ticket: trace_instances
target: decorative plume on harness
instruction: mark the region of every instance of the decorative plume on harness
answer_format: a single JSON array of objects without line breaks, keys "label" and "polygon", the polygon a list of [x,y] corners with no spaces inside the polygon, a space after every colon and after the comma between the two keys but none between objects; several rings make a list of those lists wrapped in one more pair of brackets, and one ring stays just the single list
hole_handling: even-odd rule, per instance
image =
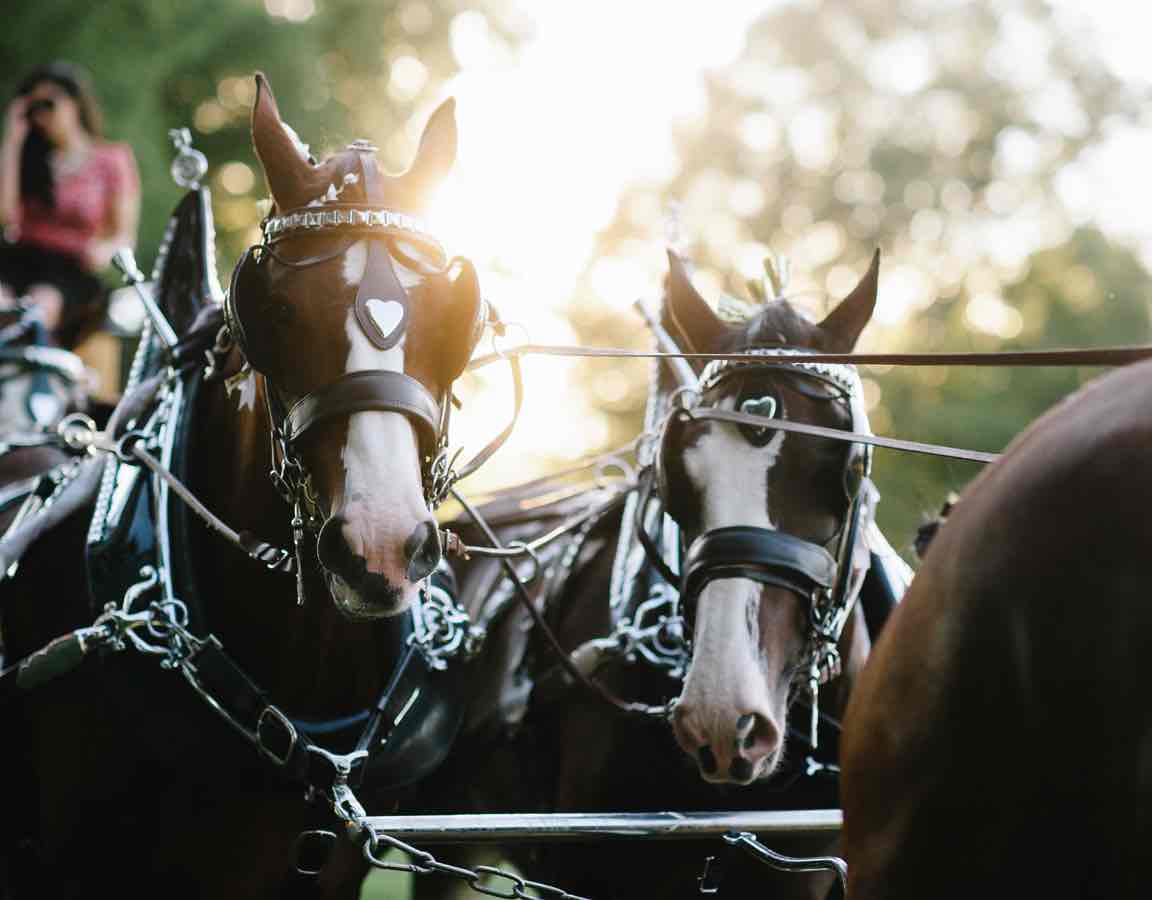
[{"label": "decorative plume on harness", "polygon": [[789,258],[770,251],[763,259],[763,273],[759,278],[749,279],[745,282],[749,297],[745,299],[726,295],[719,301],[717,312],[718,317],[729,324],[742,325],[754,319],[767,303],[785,299],[791,275],[791,266]]}]

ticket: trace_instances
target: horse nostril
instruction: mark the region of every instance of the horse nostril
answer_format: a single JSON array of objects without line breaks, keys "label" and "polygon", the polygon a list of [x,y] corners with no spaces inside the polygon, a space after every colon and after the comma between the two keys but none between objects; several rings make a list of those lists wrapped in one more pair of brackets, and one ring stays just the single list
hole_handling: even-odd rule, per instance
[{"label": "horse nostril", "polygon": [[769,717],[758,714],[746,714],[739,717],[736,730],[735,749],[737,756],[744,756],[753,765],[778,750],[780,741],[780,732]]},{"label": "horse nostril", "polygon": [[699,764],[702,771],[706,774],[713,774],[717,771],[718,765],[714,752],[709,745],[702,745],[698,751]]},{"label": "horse nostril", "polygon": [[434,522],[426,521],[417,526],[413,532],[405,542],[404,551],[409,560],[407,574],[409,581],[416,582],[428,577],[435,569],[441,558],[441,546],[439,532]]},{"label": "horse nostril", "polygon": [[351,554],[343,530],[347,520],[341,515],[332,515],[323,525],[317,538],[317,556],[322,566],[330,572],[340,572],[345,566]]}]

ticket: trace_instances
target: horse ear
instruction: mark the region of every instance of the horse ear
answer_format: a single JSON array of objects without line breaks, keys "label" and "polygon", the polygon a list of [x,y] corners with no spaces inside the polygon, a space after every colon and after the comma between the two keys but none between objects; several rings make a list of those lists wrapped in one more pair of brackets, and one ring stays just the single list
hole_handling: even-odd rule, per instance
[{"label": "horse ear", "polygon": [[698,352],[716,347],[727,327],[712,310],[706,300],[698,293],[691,280],[681,257],[673,249],[668,249],[669,271],[666,288],[664,309],[665,315],[672,327],[673,336],[682,346],[685,351]]},{"label": "horse ear", "polygon": [[847,353],[853,350],[861,333],[872,317],[877,297],[880,252],[877,248],[868,270],[854,289],[818,326],[825,335],[825,350],[836,353]]},{"label": "horse ear", "polygon": [[301,196],[307,192],[307,187],[313,179],[313,167],[305,147],[292,129],[282,121],[270,84],[262,72],[256,72],[257,94],[252,113],[252,136],[254,148],[264,170],[271,194],[278,207],[286,209],[299,205]]},{"label": "horse ear", "polygon": [[448,98],[435,110],[424,129],[414,162],[402,178],[416,193],[421,194],[433,188],[445,178],[453,166],[457,155],[458,135],[455,113],[455,98]]}]

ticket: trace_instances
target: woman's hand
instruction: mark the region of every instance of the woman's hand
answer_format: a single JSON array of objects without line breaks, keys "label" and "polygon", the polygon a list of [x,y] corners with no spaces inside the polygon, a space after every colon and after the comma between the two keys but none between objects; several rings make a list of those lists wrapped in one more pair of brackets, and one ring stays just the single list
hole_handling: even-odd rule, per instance
[{"label": "woman's hand", "polygon": [[29,131],[29,124],[27,116],[27,98],[23,96],[18,96],[9,103],[6,113],[3,140],[4,146],[13,149],[20,149]]}]

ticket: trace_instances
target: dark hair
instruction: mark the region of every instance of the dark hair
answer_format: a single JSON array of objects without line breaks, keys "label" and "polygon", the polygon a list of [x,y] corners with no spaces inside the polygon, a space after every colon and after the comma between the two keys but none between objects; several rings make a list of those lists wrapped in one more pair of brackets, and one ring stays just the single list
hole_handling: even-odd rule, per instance
[{"label": "dark hair", "polygon": [[[17,96],[26,96],[40,83],[49,82],[61,88],[76,102],[81,126],[93,137],[100,137],[103,131],[102,115],[86,72],[78,66],[64,61],[55,61],[34,69],[23,78],[16,91]],[[55,207],[55,188],[50,165],[51,141],[36,128],[31,128],[25,140],[21,156],[20,179],[21,196],[28,198],[36,198],[49,207]]]}]

